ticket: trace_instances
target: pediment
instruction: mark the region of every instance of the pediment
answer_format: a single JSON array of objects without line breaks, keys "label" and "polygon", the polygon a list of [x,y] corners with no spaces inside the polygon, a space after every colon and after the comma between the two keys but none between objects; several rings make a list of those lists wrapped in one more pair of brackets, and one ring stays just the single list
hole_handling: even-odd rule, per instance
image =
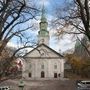
[{"label": "pediment", "polygon": [[28,53],[25,57],[30,57],[34,58],[37,57],[50,58],[50,57],[53,58],[63,58],[63,56],[58,53],[57,52],[46,45],[44,44],[42,44],[38,46]]}]

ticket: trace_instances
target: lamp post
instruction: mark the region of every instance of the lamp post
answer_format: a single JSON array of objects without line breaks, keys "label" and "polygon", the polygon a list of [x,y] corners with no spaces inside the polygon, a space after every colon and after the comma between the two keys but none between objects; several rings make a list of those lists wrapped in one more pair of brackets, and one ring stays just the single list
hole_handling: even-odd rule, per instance
[{"label": "lamp post", "polygon": [[22,79],[21,79],[18,86],[19,88],[19,90],[24,90],[24,83]]}]

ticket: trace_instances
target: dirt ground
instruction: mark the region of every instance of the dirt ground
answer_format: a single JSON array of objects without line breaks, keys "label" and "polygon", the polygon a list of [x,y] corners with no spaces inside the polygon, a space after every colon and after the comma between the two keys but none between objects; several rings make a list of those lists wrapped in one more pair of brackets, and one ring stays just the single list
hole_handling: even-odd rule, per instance
[{"label": "dirt ground", "polygon": [[[76,87],[75,81],[73,80],[42,80],[44,81],[40,80],[32,80],[34,81],[28,80],[24,80],[24,89],[22,90],[77,90]],[[1,83],[0,82],[0,87],[9,86],[10,88],[10,90],[20,90],[18,86],[19,86],[19,80],[9,80],[5,81]]]}]

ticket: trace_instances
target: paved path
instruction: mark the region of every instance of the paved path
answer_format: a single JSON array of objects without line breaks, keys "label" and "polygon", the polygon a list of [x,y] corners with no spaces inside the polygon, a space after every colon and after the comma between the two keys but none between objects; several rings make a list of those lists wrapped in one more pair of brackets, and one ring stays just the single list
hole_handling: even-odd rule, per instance
[{"label": "paved path", "polygon": [[[24,90],[76,90],[76,88],[75,81],[67,80],[46,80],[44,81],[38,80],[34,81],[24,81],[24,85],[25,84]],[[0,82],[0,86],[10,86],[11,88],[11,90],[19,90],[18,84],[19,82],[19,80],[9,80],[5,81],[1,83]]]}]

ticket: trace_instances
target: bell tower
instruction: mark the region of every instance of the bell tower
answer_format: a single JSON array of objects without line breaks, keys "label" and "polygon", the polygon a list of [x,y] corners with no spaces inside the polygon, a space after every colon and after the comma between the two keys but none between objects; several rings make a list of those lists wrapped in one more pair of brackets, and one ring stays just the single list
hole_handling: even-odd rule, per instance
[{"label": "bell tower", "polygon": [[38,43],[40,44],[44,43],[43,44],[49,45],[49,31],[47,31],[48,23],[45,15],[45,11],[44,4],[42,8],[41,20],[39,24],[40,29],[38,33]]}]

